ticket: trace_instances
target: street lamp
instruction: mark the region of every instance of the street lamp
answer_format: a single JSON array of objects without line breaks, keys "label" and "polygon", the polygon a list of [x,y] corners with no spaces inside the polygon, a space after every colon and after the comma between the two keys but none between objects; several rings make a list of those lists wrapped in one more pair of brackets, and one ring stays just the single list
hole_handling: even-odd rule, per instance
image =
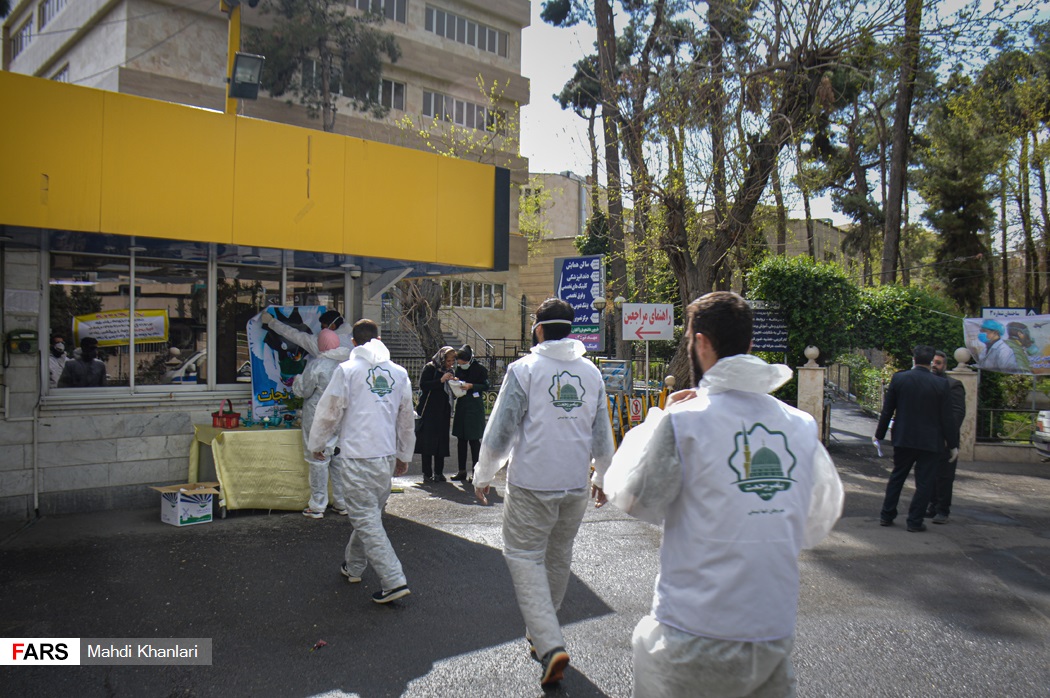
[{"label": "street lamp", "polygon": [[230,80],[229,93],[229,98],[252,99],[257,99],[261,80],[261,73],[265,57],[258,55],[238,52],[235,56]]},{"label": "street lamp", "polygon": [[[606,352],[611,353],[615,355],[615,339],[616,331],[613,332],[613,346],[611,352],[610,349],[608,339],[609,334],[608,329],[608,316],[604,316],[602,321],[603,333],[606,338]],[[605,297],[597,297],[592,302],[592,307],[601,314],[610,303]],[[623,304],[627,300],[622,296],[616,296],[612,301],[614,309],[618,312],[621,310]]]}]

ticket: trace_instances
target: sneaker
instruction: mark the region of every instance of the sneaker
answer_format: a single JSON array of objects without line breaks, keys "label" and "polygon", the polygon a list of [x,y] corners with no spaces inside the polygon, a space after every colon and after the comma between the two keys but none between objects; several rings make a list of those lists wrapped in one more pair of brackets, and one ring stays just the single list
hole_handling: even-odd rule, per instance
[{"label": "sneaker", "polygon": [[467,480],[467,475],[465,471],[458,471],[457,474],[451,477],[450,480],[455,481],[463,481]]},{"label": "sneaker", "polygon": [[305,517],[315,519],[322,519],[324,515],[323,512],[315,511],[309,508],[307,508],[302,511],[302,513]]},{"label": "sneaker", "polygon": [[372,594],[373,601],[380,604],[385,604],[404,597],[411,593],[407,585],[402,585],[393,589],[378,591]]},{"label": "sneaker", "polygon": [[549,652],[542,658],[541,662],[543,669],[543,675],[540,682],[542,686],[549,686],[554,684],[560,682],[564,675],[564,671],[568,665],[570,660],[569,656],[564,649],[559,647],[554,649]]},{"label": "sneaker", "polygon": [[358,583],[362,581],[362,578],[359,576],[353,575],[348,569],[345,563],[343,563],[340,570],[342,575],[346,578],[348,582],[353,583]]},{"label": "sneaker", "polygon": [[340,508],[332,507],[333,511],[338,515],[343,516],[348,516],[348,510],[345,508]]},{"label": "sneaker", "polygon": [[932,524],[945,524],[949,522],[949,517],[947,514],[943,514],[937,513],[932,519]]}]

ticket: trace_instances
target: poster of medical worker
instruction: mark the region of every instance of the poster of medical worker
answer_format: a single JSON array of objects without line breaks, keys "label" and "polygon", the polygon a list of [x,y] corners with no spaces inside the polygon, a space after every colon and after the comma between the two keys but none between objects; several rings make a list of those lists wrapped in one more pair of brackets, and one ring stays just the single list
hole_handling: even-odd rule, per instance
[{"label": "poster of medical worker", "polygon": [[964,344],[971,352],[982,370],[1016,374],[1043,375],[1050,374],[1050,315],[1031,315],[1022,317],[1000,318],[965,318],[964,323]]},{"label": "poster of medical worker", "polygon": [[326,306],[270,306],[263,312],[273,317],[268,328],[262,322],[262,312],[247,323],[247,336],[250,353],[252,384],[252,415],[256,421],[275,416],[289,418],[280,401],[292,395],[292,381],[305,370],[308,354],[306,350],[283,336],[272,328],[280,324],[313,335],[320,334],[320,315],[326,311]]}]

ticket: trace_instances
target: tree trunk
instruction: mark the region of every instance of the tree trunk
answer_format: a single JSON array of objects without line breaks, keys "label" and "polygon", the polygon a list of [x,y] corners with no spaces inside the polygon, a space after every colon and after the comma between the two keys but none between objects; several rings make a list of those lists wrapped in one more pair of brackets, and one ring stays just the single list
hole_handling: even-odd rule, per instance
[{"label": "tree trunk", "polygon": [[1032,228],[1029,186],[1029,155],[1027,133],[1019,138],[1018,169],[1018,187],[1015,197],[1021,222],[1024,247],[1023,282],[1024,307],[1033,307],[1033,282],[1035,275],[1036,264],[1033,263],[1036,257],[1032,236]]},{"label": "tree trunk", "polygon": [[1008,234],[1007,203],[1007,165],[1004,159],[1000,172],[1000,212],[1002,252],[1001,263],[1002,285],[1002,307],[1009,307],[1009,285]]},{"label": "tree trunk", "polygon": [[771,174],[771,180],[772,188],[776,205],[777,221],[776,234],[776,255],[781,256],[786,255],[787,216],[782,189],[778,162],[773,168]]},{"label": "tree trunk", "polygon": [[405,310],[406,319],[417,336],[426,357],[432,357],[445,344],[438,313],[442,298],[442,287],[438,282],[425,278],[407,280],[399,285]]},{"label": "tree trunk", "polygon": [[905,0],[905,31],[902,53],[901,69],[894,115],[893,146],[891,157],[888,199],[885,203],[886,213],[882,270],[882,284],[895,282],[901,230],[901,208],[906,178],[906,171],[909,160],[910,117],[915,77],[918,68],[922,9],[922,0]]},{"label": "tree trunk", "polygon": [[728,208],[727,199],[725,125],[725,106],[726,98],[723,81],[724,70],[722,12],[723,0],[708,0],[708,47],[707,54],[710,76],[710,98],[707,110],[707,119],[710,126],[712,147],[712,192],[714,200],[714,224],[717,229],[724,224]]},{"label": "tree trunk", "polygon": [[990,254],[993,249],[993,235],[991,231],[986,232],[986,244],[988,252],[986,256],[986,264],[988,280],[988,306],[995,306],[996,301],[995,278],[995,264],[994,255]]},{"label": "tree trunk", "polygon": [[1045,311],[1050,310],[1050,206],[1048,206],[1048,189],[1045,162],[1038,138],[1038,131],[1032,131],[1032,137],[1034,162],[1039,182],[1040,200],[1040,207],[1042,222],[1042,258],[1040,262],[1040,271],[1046,283],[1037,302],[1037,309],[1041,314]]},{"label": "tree trunk", "polygon": [[[616,39],[611,0],[595,0],[595,19],[597,34],[602,110],[607,177],[608,218],[611,249],[609,257],[609,284],[614,295],[627,297],[627,275],[625,253],[618,123],[619,117],[615,79],[615,63]],[[616,358],[629,358],[630,344],[623,342],[617,326]]]},{"label": "tree trunk", "polygon": [[[910,240],[907,235],[902,234],[900,246],[900,264],[902,285],[906,286],[910,285],[910,266],[911,262],[908,256],[908,248]],[[905,184],[903,198],[904,205],[902,223],[902,233],[908,232],[909,210],[910,203],[907,185],[907,177],[905,172]]]},{"label": "tree trunk", "polygon": [[591,177],[590,181],[591,213],[592,218],[600,209],[600,192],[598,182],[599,157],[595,132],[596,109],[592,109],[588,121],[588,135],[591,157]]}]

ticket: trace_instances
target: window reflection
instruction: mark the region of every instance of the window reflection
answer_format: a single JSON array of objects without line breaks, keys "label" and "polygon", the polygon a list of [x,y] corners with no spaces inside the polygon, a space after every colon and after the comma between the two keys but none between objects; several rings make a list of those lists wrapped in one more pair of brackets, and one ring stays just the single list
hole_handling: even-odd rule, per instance
[{"label": "window reflection", "polygon": [[219,266],[218,271],[217,300],[216,373],[216,383],[221,384],[237,383],[238,373],[244,364],[250,360],[246,328],[248,321],[268,306],[282,306],[280,291],[280,269],[249,266]]}]

